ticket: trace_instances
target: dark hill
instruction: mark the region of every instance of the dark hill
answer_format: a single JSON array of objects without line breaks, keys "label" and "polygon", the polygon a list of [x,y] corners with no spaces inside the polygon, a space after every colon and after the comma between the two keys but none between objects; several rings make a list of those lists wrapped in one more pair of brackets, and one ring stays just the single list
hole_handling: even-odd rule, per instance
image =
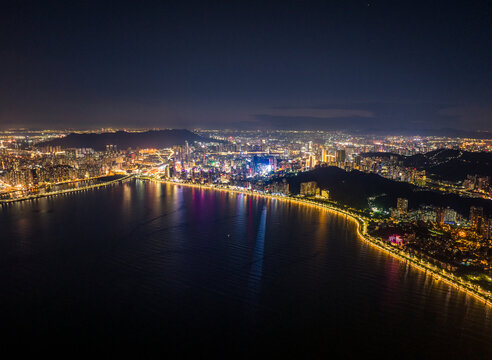
[{"label": "dark hill", "polygon": [[300,193],[300,182],[317,181],[319,188],[330,190],[330,196],[333,200],[359,208],[363,208],[367,207],[367,197],[389,192],[403,194],[408,194],[412,192],[412,185],[407,183],[392,181],[381,177],[375,174],[369,174],[357,171],[347,172],[337,167],[321,167],[312,171],[300,173],[296,176],[288,179],[290,191],[295,194]]},{"label": "dark hill", "polygon": [[301,182],[316,181],[319,187],[330,191],[330,199],[356,208],[363,209],[368,207],[367,198],[373,196],[379,196],[378,201],[384,208],[396,207],[397,197],[408,198],[410,208],[417,208],[421,205],[449,206],[467,217],[471,205],[482,206],[485,212],[492,215],[492,201],[482,199],[461,197],[457,195],[430,191],[424,191],[408,183],[390,180],[375,174],[369,174],[358,171],[347,172],[337,167],[321,167],[312,171],[306,172],[287,178],[291,193],[299,194]]},{"label": "dark hill", "polygon": [[176,145],[184,145],[186,140],[190,143],[197,141],[206,141],[206,139],[192,132],[182,129],[175,129],[171,130],[164,130],[141,132],[130,132],[120,131],[112,133],[99,133],[81,134],[73,133],[62,138],[56,139],[38,144],[37,146],[61,146],[61,148],[92,148],[98,151],[104,150],[107,145],[116,145],[118,149],[139,148],[164,148]]}]

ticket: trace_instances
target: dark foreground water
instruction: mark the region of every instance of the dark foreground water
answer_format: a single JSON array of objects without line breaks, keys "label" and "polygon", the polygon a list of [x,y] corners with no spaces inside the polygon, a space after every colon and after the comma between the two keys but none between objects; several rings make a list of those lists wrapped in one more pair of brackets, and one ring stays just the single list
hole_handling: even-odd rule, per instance
[{"label": "dark foreground water", "polygon": [[234,348],[241,355],[258,352],[266,346],[279,353],[302,354],[309,358],[342,352],[347,355],[355,353],[431,358],[492,358],[492,310],[476,300],[375,249],[355,237],[353,224],[343,217],[331,215],[327,212],[266,199],[139,181],[134,181],[101,189],[11,204],[0,209],[0,327],[5,333],[0,341],[98,342],[108,344],[153,341],[163,348]]}]

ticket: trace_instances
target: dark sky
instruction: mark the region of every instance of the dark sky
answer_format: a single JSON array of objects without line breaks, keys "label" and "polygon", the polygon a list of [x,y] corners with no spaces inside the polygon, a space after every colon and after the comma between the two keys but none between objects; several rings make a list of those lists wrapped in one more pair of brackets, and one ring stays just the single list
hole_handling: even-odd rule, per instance
[{"label": "dark sky", "polygon": [[433,129],[448,128],[492,131],[492,6],[490,1],[360,1],[356,0],[322,1],[181,1],[152,3],[147,1],[100,1],[0,1],[0,127],[68,127],[81,128],[113,126],[121,127],[284,128],[341,129]]}]

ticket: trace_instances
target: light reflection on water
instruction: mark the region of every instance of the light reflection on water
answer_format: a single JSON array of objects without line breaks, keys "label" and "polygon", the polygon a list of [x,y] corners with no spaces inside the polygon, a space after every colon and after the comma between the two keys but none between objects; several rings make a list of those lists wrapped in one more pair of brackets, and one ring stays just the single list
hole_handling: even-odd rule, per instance
[{"label": "light reflection on water", "polygon": [[263,261],[264,253],[265,240],[266,222],[267,208],[265,204],[261,212],[261,217],[258,226],[257,235],[255,240],[250,269],[249,274],[249,279],[248,284],[250,295],[250,300],[254,305],[258,305],[258,298],[260,293],[262,278]]},{"label": "light reflection on water", "polygon": [[168,343],[231,343],[246,351],[253,344],[282,341],[284,348],[326,355],[351,340],[350,353],[379,353],[384,342],[384,351],[439,358],[454,356],[484,358],[491,356],[492,332],[491,310],[476,300],[357,239],[353,223],[328,212],[270,199],[139,181],[133,181],[97,190],[14,204],[2,208],[0,214],[1,239],[0,244],[0,325],[13,336],[22,336],[27,339],[42,339],[53,336],[73,340],[81,337],[152,340]]}]

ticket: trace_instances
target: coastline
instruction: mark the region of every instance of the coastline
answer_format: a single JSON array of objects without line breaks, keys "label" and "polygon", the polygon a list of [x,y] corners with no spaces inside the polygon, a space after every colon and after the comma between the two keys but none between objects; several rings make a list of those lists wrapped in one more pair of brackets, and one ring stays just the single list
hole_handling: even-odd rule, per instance
[{"label": "coastline", "polygon": [[0,205],[13,203],[22,201],[38,199],[39,198],[54,196],[75,192],[107,186],[121,181],[125,181],[133,177],[133,175],[126,175],[121,178],[112,180],[98,184],[90,185],[78,188],[68,189],[51,192],[42,194],[31,195],[23,197],[12,199],[4,200],[0,200]]},{"label": "coastline", "polygon": [[[316,208],[320,210],[325,210],[335,214],[344,216],[356,224],[356,232],[358,237],[372,246],[406,263],[423,272],[432,276],[438,281],[442,281],[486,304],[492,307],[492,293],[482,289],[477,285],[466,282],[457,276],[426,261],[406,252],[383,241],[373,237],[367,233],[367,221],[359,215],[337,208],[326,203],[321,203],[306,199],[287,196],[281,196],[252,191],[189,183],[184,183],[149,177],[135,177],[142,180],[147,180],[177,186],[183,186],[215,191],[222,191],[237,194],[241,194],[250,196],[254,196],[302,205]],[[120,178],[101,183],[78,188],[62,190],[48,193],[7,200],[0,200],[0,205],[5,205],[20,201],[33,200],[39,198],[59,195],[107,186],[122,181],[126,181],[136,176],[132,175],[127,175]]]},{"label": "coastline", "polygon": [[137,177],[137,179],[153,181],[178,186],[183,186],[216,191],[223,191],[231,193],[255,196],[287,202],[294,203],[300,205],[314,207],[320,210],[326,210],[332,213],[345,216],[356,224],[356,231],[359,238],[378,249],[406,263],[423,272],[432,276],[438,281],[442,281],[486,304],[492,307],[492,293],[482,289],[477,285],[468,283],[451,273],[421,259],[372,236],[367,233],[367,221],[358,215],[332,206],[305,199],[286,196],[280,196],[244,190],[240,190],[213,186],[188,183],[183,183],[148,177]]}]

